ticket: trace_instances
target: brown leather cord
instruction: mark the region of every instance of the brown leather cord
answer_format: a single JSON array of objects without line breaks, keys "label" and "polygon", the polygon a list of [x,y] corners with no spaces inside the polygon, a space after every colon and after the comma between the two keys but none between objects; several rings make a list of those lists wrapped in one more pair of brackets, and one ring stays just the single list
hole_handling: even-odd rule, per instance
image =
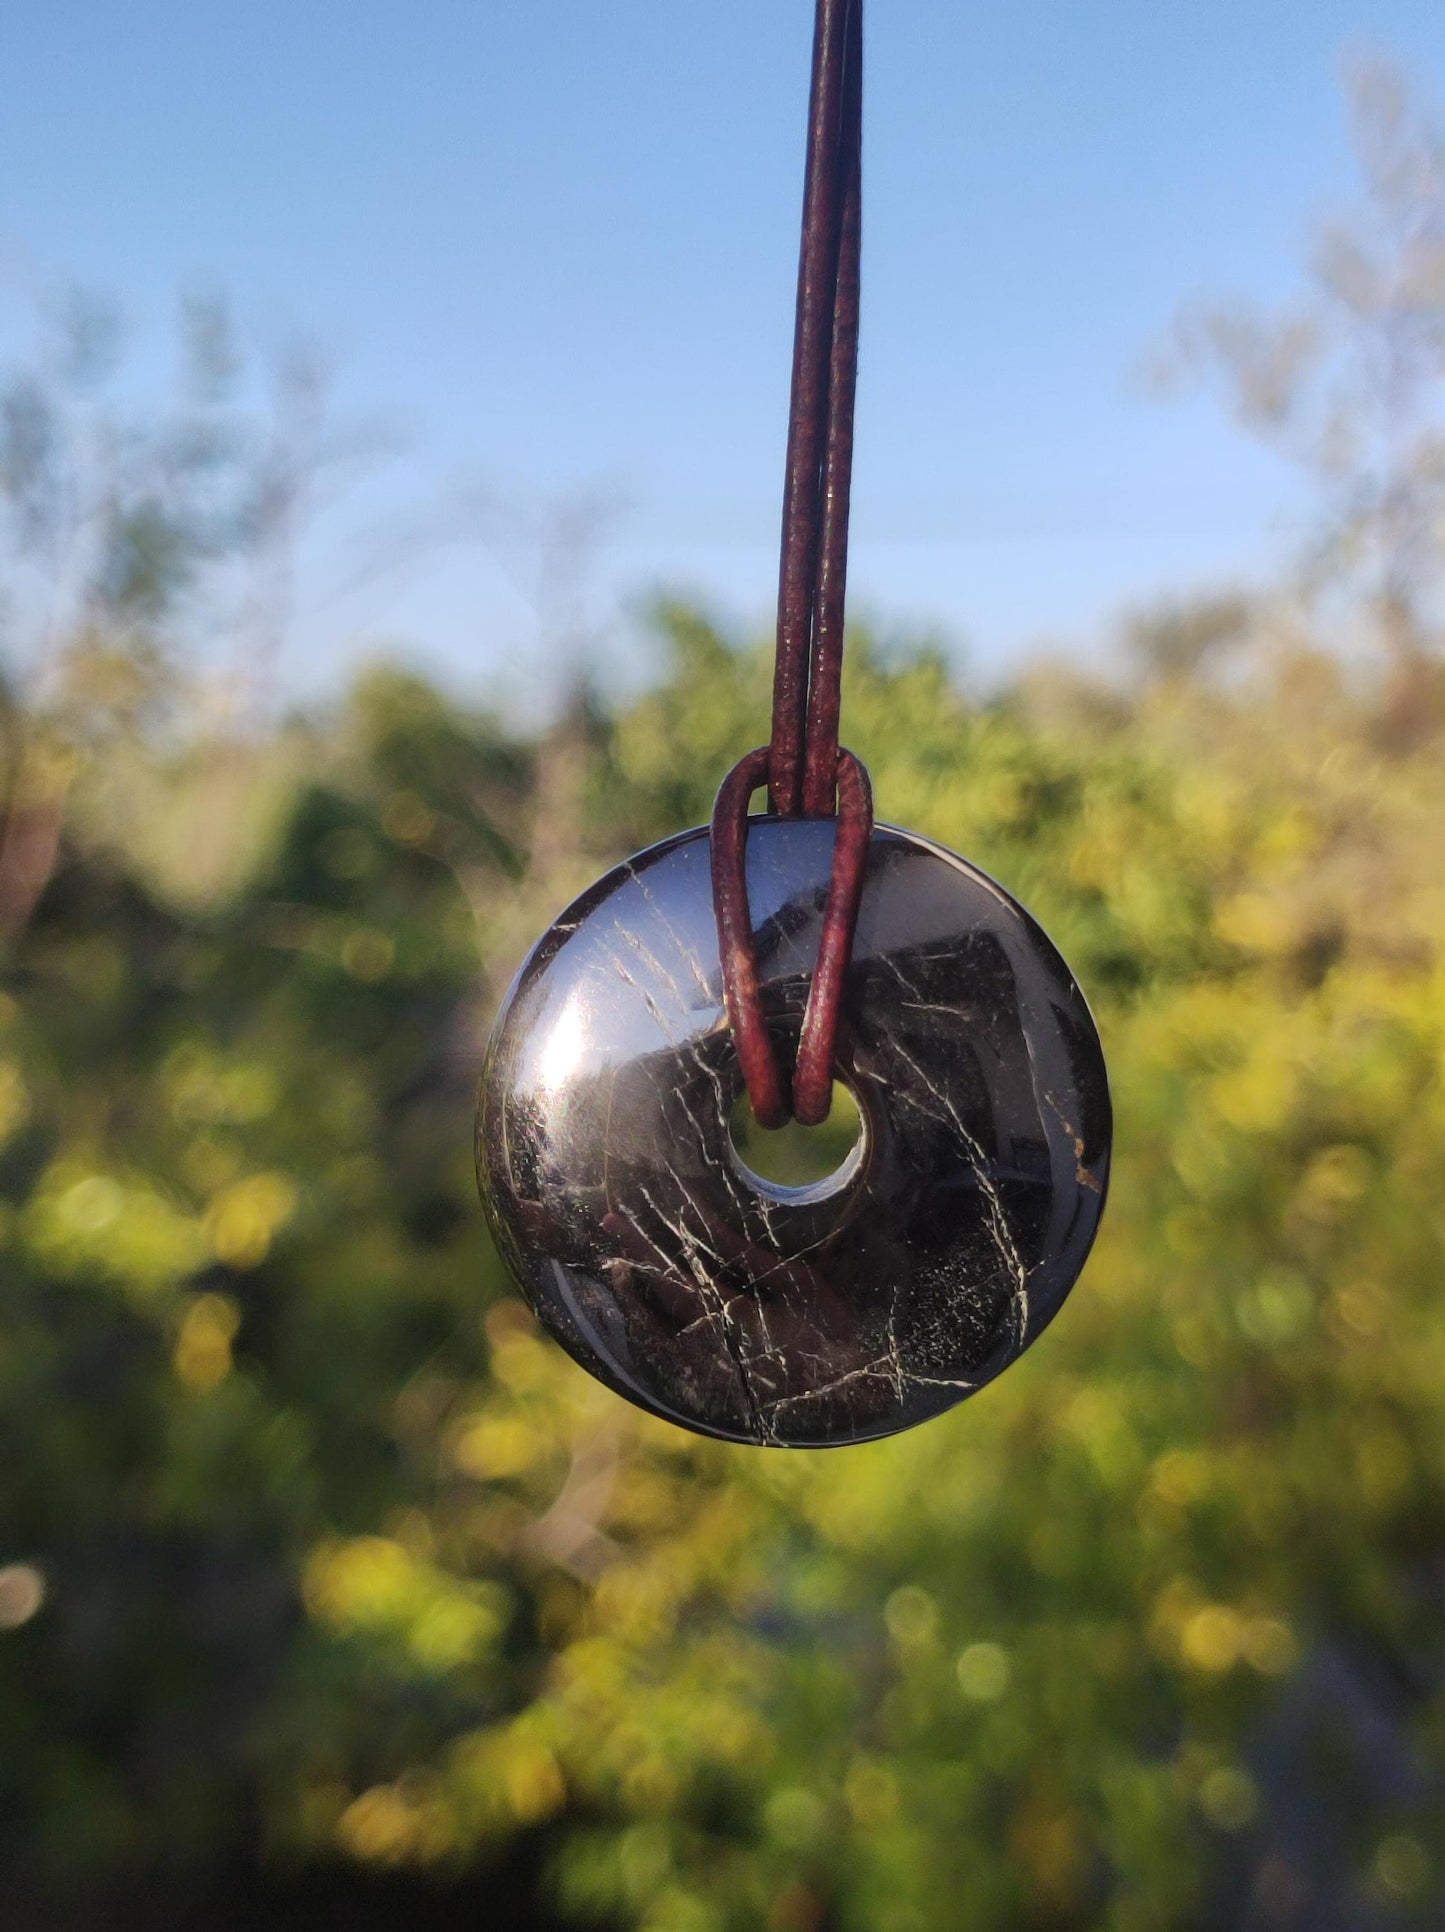
[{"label": "brown leather cord", "polygon": [[769,782],[771,809],[777,816],[829,815],[833,808],[833,768],[836,757],[857,358],[861,235],[862,0],[818,0],[817,8],[785,486]]},{"label": "brown leather cord", "polygon": [[861,218],[862,0],[855,0],[849,13],[839,167],[843,187],[830,363],[829,403],[820,496],[820,531],[804,753],[803,812],[808,817],[828,816],[834,808],[844,631],[860,312]]},{"label": "brown leather cord", "polygon": [[749,802],[754,791],[768,779],[771,755],[767,746],[747,754],[726,776],[717,795],[711,825],[712,877],[726,1013],[755,1117],[763,1128],[779,1128],[789,1119],[791,1110],[761,1008],[757,957],[746,884],[746,852]]},{"label": "brown leather cord", "polygon": [[851,957],[873,823],[872,790],[866,769],[853,753],[840,748],[835,764],[838,806],[833,865],[813,979],[808,998],[793,1077],[793,1111],[799,1122],[809,1126],[821,1124],[830,1114],[837,1037],[847,973]]},{"label": "brown leather cord", "polygon": [[[863,0],[818,0],[786,475],[771,746],[749,753],[726,778],[717,797],[711,830],[713,885],[727,1015],[755,1116],[763,1127],[780,1127],[792,1112],[802,1124],[819,1125],[830,1112],[836,1043],[873,821],[871,787],[861,762],[838,744],[858,343],[860,281]],[[789,1096],[762,1009],[758,959],[745,883],[749,798],[766,781],[774,816],[837,817],[832,874]]]},{"label": "brown leather cord", "polygon": [[791,1107],[761,1003],[759,969],[746,883],[748,807],[752,793],[767,781],[771,751],[764,746],[746,755],[726,777],[718,793],[711,824],[712,875],[725,1003],[734,1044],[756,1119],[763,1128],[780,1128],[792,1114],[804,1125],[821,1125],[831,1108],[836,1039],[873,823],[871,787],[866,769],[853,753],[840,748],[835,763],[838,809],[833,866],[814,973],[805,1009],[792,1083]]}]

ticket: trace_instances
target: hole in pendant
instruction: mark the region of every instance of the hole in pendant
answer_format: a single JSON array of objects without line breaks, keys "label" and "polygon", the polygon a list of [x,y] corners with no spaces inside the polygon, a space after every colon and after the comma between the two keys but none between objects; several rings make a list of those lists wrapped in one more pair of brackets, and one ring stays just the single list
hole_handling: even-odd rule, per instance
[{"label": "hole in pendant", "polygon": [[859,1147],[862,1135],[862,1120],[856,1100],[843,1082],[833,1082],[832,1107],[824,1124],[809,1128],[793,1120],[776,1130],[764,1130],[757,1122],[745,1090],[732,1109],[729,1125],[733,1148],[747,1175],[769,1188],[808,1189],[842,1174]]}]

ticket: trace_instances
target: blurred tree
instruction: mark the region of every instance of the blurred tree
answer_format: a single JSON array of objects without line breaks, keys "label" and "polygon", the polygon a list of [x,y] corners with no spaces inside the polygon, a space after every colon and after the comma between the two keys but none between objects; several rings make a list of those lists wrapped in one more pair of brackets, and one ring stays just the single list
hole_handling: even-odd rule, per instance
[{"label": "blurred tree", "polygon": [[1135,673],[1144,678],[1194,678],[1235,654],[1247,637],[1254,613],[1249,600],[1238,594],[1201,597],[1191,601],[1165,601],[1142,611],[1126,622],[1124,642]]},{"label": "blurred tree", "polygon": [[243,718],[272,695],[277,658],[288,619],[297,548],[315,504],[372,453],[372,439],[338,434],[327,421],[325,371],[314,352],[297,346],[275,360],[266,410],[250,406],[230,315],[219,297],[197,293],[182,303],[179,368],[172,402],[159,412],[129,404],[122,384],[122,326],[112,305],[75,291],[62,306],[34,360],[0,387],[0,603],[10,683],[4,714],[4,805],[0,815],[0,945],[22,932],[54,868],[67,805],[78,771],[102,749],[170,727],[196,690],[193,644],[204,632],[213,680],[225,639],[234,639],[232,711]]},{"label": "blurred tree", "polygon": [[1400,71],[1379,60],[1359,63],[1350,74],[1355,150],[1365,192],[1358,210],[1323,227],[1316,246],[1308,291],[1289,311],[1271,317],[1242,304],[1196,306],[1183,313],[1157,371],[1166,381],[1188,372],[1221,379],[1235,419],[1306,471],[1320,485],[1322,516],[1308,571],[1311,588],[1362,596],[1397,672],[1407,674],[1440,643],[1441,530],[1445,525],[1445,137],[1427,107],[1411,97]]}]

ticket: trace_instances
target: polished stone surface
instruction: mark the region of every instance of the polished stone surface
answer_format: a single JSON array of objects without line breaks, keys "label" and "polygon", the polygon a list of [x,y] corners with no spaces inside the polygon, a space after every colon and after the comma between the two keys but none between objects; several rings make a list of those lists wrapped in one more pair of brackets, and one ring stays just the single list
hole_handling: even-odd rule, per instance
[{"label": "polished stone surface", "polygon": [[[723,1014],[706,830],[687,832],[638,856],[597,883],[544,935],[510,989],[489,1044],[478,1122],[478,1172],[494,1233],[534,1310],[576,1360],[620,1394],[658,1415],[707,1434],[760,1445],[827,1446],[882,1437],[938,1414],[988,1382],[1034,1340],[1059,1309],[1087,1257],[1104,1203],[1112,1133],[1102,1049],[1086,1004],[1059,954],[1029,915],[974,867],[922,838],[880,825],[872,836],[837,1066],[860,1106],[863,1133],[836,1175],[798,1190],[763,1182],[741,1163],[727,1125],[742,1084]],[[833,823],[757,819],[749,832],[748,883],[767,1013],[787,1066],[803,1010],[830,875]]]}]

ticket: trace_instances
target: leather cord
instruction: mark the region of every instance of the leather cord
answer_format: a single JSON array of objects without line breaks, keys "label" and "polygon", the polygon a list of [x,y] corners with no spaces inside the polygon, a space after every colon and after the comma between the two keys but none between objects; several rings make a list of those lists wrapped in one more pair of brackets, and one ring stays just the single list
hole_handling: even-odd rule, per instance
[{"label": "leather cord", "polygon": [[766,781],[775,817],[837,817],[834,862],[815,974],[808,998],[792,1083],[791,1110],[804,1124],[819,1124],[829,1113],[836,1042],[872,823],[871,787],[862,764],[838,742],[859,325],[861,198],[863,0],[817,0],[784,506],[771,743],[741,760],[719,790],[712,826],[713,884],[727,1012],[752,1105],[760,1124],[776,1127],[788,1118],[790,1103],[761,1006],[757,959],[746,890],[747,810],[752,793]]}]

